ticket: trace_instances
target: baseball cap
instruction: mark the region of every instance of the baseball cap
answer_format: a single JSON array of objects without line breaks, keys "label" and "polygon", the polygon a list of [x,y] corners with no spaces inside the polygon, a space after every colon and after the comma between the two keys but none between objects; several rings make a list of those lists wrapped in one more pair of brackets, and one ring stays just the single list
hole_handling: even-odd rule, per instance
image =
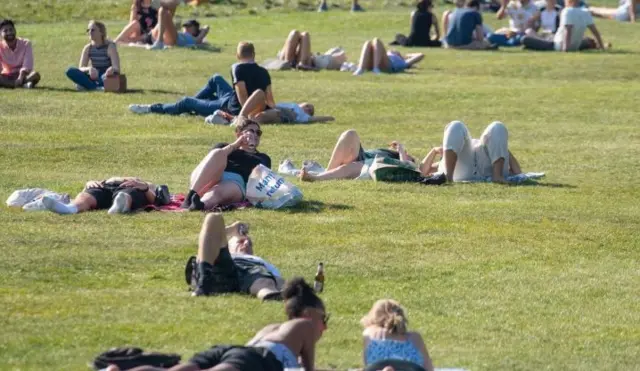
[{"label": "baseball cap", "polygon": [[200,26],[199,22],[194,19],[191,19],[182,24],[183,27],[190,27],[192,26],[199,30]]}]

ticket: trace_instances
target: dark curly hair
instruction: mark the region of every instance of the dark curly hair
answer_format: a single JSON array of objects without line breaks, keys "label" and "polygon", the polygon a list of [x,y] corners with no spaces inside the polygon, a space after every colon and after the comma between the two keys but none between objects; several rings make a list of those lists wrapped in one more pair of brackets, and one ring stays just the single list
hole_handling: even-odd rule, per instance
[{"label": "dark curly hair", "polygon": [[324,309],[324,305],[321,299],[316,294],[309,284],[305,282],[304,278],[300,277],[295,277],[287,281],[282,291],[282,294],[285,301],[285,310],[289,319],[297,318],[301,316],[303,311],[307,308],[313,308]]}]

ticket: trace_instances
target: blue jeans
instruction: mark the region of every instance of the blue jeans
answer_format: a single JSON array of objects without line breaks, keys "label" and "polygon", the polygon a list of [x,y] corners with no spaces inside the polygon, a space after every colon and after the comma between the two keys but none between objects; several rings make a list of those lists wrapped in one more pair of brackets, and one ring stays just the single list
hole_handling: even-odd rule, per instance
[{"label": "blue jeans", "polygon": [[517,33],[514,37],[510,38],[503,34],[494,34],[496,33],[488,35],[487,39],[490,43],[505,47],[513,47],[521,45],[521,40],[524,35],[519,33]]},{"label": "blue jeans", "polygon": [[99,87],[104,86],[102,77],[106,71],[106,69],[102,70],[98,70],[98,80],[93,80],[89,77],[88,73],[82,72],[79,68],[71,67],[66,70],[66,76],[72,81],[79,86],[87,90],[95,90]]},{"label": "blue jeans", "polygon": [[233,88],[219,74],[215,74],[210,78],[205,86],[193,97],[184,97],[175,103],[169,104],[155,104],[151,105],[150,109],[152,113],[178,115],[184,113],[191,113],[202,116],[208,116],[214,113],[215,111],[224,108],[234,92]]}]

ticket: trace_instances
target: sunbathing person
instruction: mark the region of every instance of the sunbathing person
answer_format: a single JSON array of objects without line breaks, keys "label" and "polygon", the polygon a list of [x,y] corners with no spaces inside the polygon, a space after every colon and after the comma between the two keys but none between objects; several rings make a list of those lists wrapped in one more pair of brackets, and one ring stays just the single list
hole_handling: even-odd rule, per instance
[{"label": "sunbathing person", "polygon": [[[358,0],[352,0],[352,4],[351,9],[352,12],[361,12],[365,10],[359,5]],[[327,0],[321,0],[318,8],[318,12],[324,12],[328,11],[328,9]]]},{"label": "sunbathing person", "polygon": [[[282,291],[282,296],[285,302],[285,310],[288,320],[282,323],[268,325],[261,330],[244,346],[219,345],[200,353],[196,354],[186,363],[172,367],[169,371],[189,371],[208,370],[231,371],[281,371],[285,369],[303,369],[309,371],[316,370],[315,363],[316,345],[327,328],[329,316],[322,301],[302,278],[298,277],[286,282]],[[140,366],[130,371],[160,371],[166,369],[149,366]],[[109,371],[119,371],[118,366],[110,366]]]},{"label": "sunbathing person", "polygon": [[[301,123],[315,123],[332,121],[336,119],[331,116],[314,116],[315,112],[314,105],[308,102],[300,103],[277,103],[275,108],[266,109],[266,94],[261,90],[256,90],[245,103],[238,117],[247,117],[260,124],[273,124],[284,123],[288,124]],[[205,123],[214,124],[232,124],[236,116],[223,112],[218,111],[213,115],[205,118]],[[220,122],[219,117],[223,117],[226,122]]]},{"label": "sunbathing person", "polygon": [[246,193],[246,185],[253,168],[260,164],[270,168],[271,160],[269,156],[257,151],[262,133],[259,124],[251,120],[240,117],[236,122],[235,132],[236,140],[232,144],[218,143],[191,173],[190,188],[182,207],[191,210],[208,210],[215,206],[233,204],[244,200]]},{"label": "sunbathing person", "polygon": [[119,55],[115,44],[107,39],[106,26],[101,22],[91,20],[88,25],[87,32],[89,35],[90,43],[85,46],[82,51],[79,67],[71,67],[67,69],[66,74],[69,79],[75,83],[78,90],[95,90],[104,87],[104,79],[120,73],[120,64]]},{"label": "sunbathing person", "polygon": [[364,42],[358,68],[352,75],[361,75],[366,71],[370,71],[376,74],[383,72],[392,73],[400,72],[412,67],[424,58],[424,54],[420,53],[410,53],[405,56],[396,51],[386,51],[385,47],[380,39],[374,38],[373,40]]},{"label": "sunbathing person", "polygon": [[285,41],[283,48],[278,53],[277,58],[290,64],[292,68],[296,68],[304,70],[315,70],[320,69],[339,70],[342,65],[347,59],[345,52],[341,49],[334,48],[321,55],[314,55],[311,51],[311,45],[310,34],[307,32],[300,32],[296,30],[292,30]]},{"label": "sunbathing person", "polygon": [[[106,180],[98,181],[91,181],[87,182],[83,191],[77,195],[73,201],[69,204],[65,204],[45,195],[42,200],[47,209],[58,214],[75,214],[92,210],[108,209],[108,214],[117,214],[128,213],[145,207],[155,203],[156,199],[156,187],[151,183],[135,177],[113,177]],[[158,197],[168,197],[168,195],[158,195]]]},{"label": "sunbathing person", "polygon": [[[401,34],[396,35],[396,40],[390,44],[393,45],[400,45],[410,47],[415,47],[419,46],[428,47],[441,47],[442,45],[440,38],[440,31],[437,18],[433,13],[433,5],[432,0],[420,0],[417,4],[417,9],[411,13],[411,21],[410,23],[411,31],[408,37]],[[435,38],[431,38],[431,28],[434,27]]]},{"label": "sunbathing person", "polygon": [[178,32],[173,20],[178,1],[165,1],[165,5],[161,6],[158,12],[158,22],[151,32],[146,34],[145,38],[142,40],[144,44],[150,44],[147,49],[155,50],[159,50],[163,49],[167,46],[189,47],[196,46],[203,44],[206,37],[209,31],[209,27],[205,26],[201,28],[199,23],[195,20],[190,20],[182,24],[182,31]]},{"label": "sunbathing person", "polygon": [[427,371],[433,371],[434,367],[420,333],[408,331],[408,323],[404,309],[399,303],[393,300],[386,299],[377,301],[366,316],[361,319],[361,323],[364,328],[363,335],[363,358],[365,362],[365,367],[389,360],[398,360],[410,362],[423,368]]},{"label": "sunbathing person", "polygon": [[593,16],[610,19],[613,19],[622,22],[629,22],[634,23],[636,22],[636,18],[640,16],[640,0],[621,0],[618,8],[593,7],[589,7],[588,11],[589,10]]},{"label": "sunbathing person", "polygon": [[152,39],[148,35],[158,23],[158,10],[152,7],[152,0],[133,0],[131,9],[129,22],[121,32],[114,40],[114,42],[119,44],[142,43],[145,39],[147,40]]},{"label": "sunbathing person", "polygon": [[[453,121],[447,125],[444,132],[443,145],[432,150],[422,163],[423,175],[428,175],[436,172],[444,173],[449,182],[470,181],[484,181],[489,179],[496,183],[504,183],[507,175],[516,175],[522,173],[520,166],[516,158],[508,149],[508,132],[505,125],[500,122],[494,122],[487,127],[479,139],[472,139],[466,125],[459,121]],[[438,154],[443,158],[438,164],[433,161]]]},{"label": "sunbathing person", "polygon": [[0,88],[34,88],[40,80],[40,76],[38,72],[34,71],[34,60],[32,46],[30,41],[16,36],[16,29],[12,20],[8,19],[0,20]]},{"label": "sunbathing person", "polygon": [[197,257],[193,256],[188,260],[185,272],[185,277],[193,292],[193,296],[203,296],[239,292],[255,296],[262,300],[283,300],[280,291],[284,283],[280,273],[276,267],[264,260],[254,255],[252,239],[248,236],[249,226],[245,223],[237,222],[225,227],[224,220],[221,214],[211,213],[206,215],[200,234]]}]

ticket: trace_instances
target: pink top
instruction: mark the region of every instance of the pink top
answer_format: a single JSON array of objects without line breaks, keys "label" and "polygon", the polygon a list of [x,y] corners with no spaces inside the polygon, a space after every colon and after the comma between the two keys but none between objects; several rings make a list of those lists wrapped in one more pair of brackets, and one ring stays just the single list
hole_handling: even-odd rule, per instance
[{"label": "pink top", "polygon": [[2,68],[0,74],[5,75],[10,75],[19,73],[21,69],[32,71],[34,66],[34,61],[31,43],[28,39],[17,38],[16,47],[14,51],[8,46],[4,40],[0,40],[0,64]]}]

